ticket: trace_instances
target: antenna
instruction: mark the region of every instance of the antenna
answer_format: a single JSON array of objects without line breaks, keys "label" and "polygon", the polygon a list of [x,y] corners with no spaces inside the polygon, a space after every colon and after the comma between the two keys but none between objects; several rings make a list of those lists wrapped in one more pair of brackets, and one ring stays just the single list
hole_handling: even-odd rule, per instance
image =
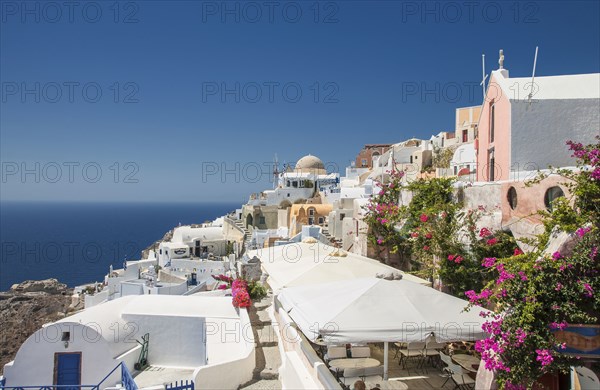
[{"label": "antenna", "polygon": [[278,183],[277,182],[277,178],[279,174],[278,167],[278,158],[277,154],[275,154],[274,159],[273,181],[273,189],[275,189]]},{"label": "antenna", "polygon": [[485,100],[485,96],[486,92],[485,93],[486,88],[485,83],[488,76],[485,72],[485,54],[482,54],[482,80],[480,84],[482,86],[483,100]]},{"label": "antenna", "polygon": [[540,47],[536,46],[532,75],[531,88],[531,90],[528,96],[528,101],[530,105],[533,94],[534,90],[534,83],[536,67],[537,62],[538,50],[538,48]]}]

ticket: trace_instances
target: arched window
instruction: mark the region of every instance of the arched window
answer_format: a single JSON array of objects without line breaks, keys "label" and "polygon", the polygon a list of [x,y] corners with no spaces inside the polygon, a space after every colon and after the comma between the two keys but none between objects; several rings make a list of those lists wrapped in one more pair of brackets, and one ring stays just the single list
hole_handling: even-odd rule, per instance
[{"label": "arched window", "polygon": [[511,209],[514,210],[517,206],[518,202],[516,189],[514,187],[510,187],[508,191],[507,196],[508,203]]},{"label": "arched window", "polygon": [[562,189],[558,186],[554,186],[547,189],[544,196],[544,201],[546,208],[550,211],[552,211],[552,205],[553,201],[560,197],[564,197],[564,193]]}]

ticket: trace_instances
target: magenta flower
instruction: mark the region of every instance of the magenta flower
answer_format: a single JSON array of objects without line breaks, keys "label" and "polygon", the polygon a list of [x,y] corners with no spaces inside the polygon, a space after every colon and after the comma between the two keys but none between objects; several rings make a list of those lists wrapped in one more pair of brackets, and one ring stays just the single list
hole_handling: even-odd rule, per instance
[{"label": "magenta flower", "polygon": [[382,239],[378,239],[377,242],[380,246],[381,245],[383,244],[383,240]]},{"label": "magenta flower", "polygon": [[586,283],[583,283],[584,289],[585,290],[584,294],[588,297],[592,297],[594,292],[593,289],[590,284]]},{"label": "magenta flower", "polygon": [[560,253],[557,251],[552,254],[553,261],[554,260],[558,260],[562,257]]},{"label": "magenta flower", "polygon": [[482,262],[482,267],[483,265],[486,269],[487,268],[493,267],[497,259],[493,257],[489,257],[491,258],[484,258]]},{"label": "magenta flower", "polygon": [[427,222],[428,220],[428,216],[426,214],[422,214],[420,217],[420,221],[423,222]]},{"label": "magenta flower", "polygon": [[487,240],[487,242],[486,242],[488,246],[492,246],[496,244],[499,241],[495,238],[490,238],[492,239]]},{"label": "magenta flower", "polygon": [[536,353],[537,355],[536,360],[541,363],[542,366],[544,367],[549,365],[552,364],[552,363],[554,359],[551,353],[548,349],[536,349]]},{"label": "magenta flower", "polygon": [[479,236],[483,238],[486,237],[493,235],[492,234],[492,232],[488,229],[484,227],[484,228],[481,229],[479,233]]},{"label": "magenta flower", "polygon": [[584,228],[580,228],[576,230],[576,234],[581,238],[583,238],[591,229],[590,227],[586,227]]},{"label": "magenta flower", "polygon": [[514,253],[513,251],[513,256],[515,256],[522,255],[524,252],[518,248],[515,248]]}]

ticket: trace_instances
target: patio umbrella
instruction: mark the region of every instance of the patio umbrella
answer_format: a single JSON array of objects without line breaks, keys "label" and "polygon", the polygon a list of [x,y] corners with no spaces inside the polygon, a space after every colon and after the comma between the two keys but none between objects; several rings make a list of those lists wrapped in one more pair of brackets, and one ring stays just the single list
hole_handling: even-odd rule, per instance
[{"label": "patio umbrella", "polygon": [[[306,243],[302,242],[260,249],[249,252],[248,257],[256,256],[261,260],[263,269],[269,274],[269,284],[275,292],[284,287],[300,286],[318,284],[331,281],[354,279],[364,277],[374,277],[378,274],[388,275],[392,273],[402,274],[402,278],[426,285],[431,285],[428,281],[405,273],[373,259],[349,252],[339,251],[335,247],[319,243]],[[336,251],[344,256],[335,256]]]},{"label": "patio umbrella", "polygon": [[[423,341],[433,333],[438,341],[444,342],[477,340],[487,336],[481,329],[484,319],[478,314],[486,309],[475,307],[466,313],[467,301],[419,284],[406,280],[387,280],[376,278],[360,278],[306,286],[284,288],[277,297],[278,302],[294,321],[307,338],[313,341],[319,337],[330,344],[384,342],[387,351],[387,342],[402,342]],[[387,352],[384,365],[387,369]]]}]

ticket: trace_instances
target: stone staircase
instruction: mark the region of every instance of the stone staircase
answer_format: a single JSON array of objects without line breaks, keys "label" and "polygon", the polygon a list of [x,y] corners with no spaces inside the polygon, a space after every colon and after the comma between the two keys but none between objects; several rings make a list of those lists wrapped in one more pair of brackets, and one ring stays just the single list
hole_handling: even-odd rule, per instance
[{"label": "stone staircase", "polygon": [[324,227],[323,225],[321,232],[325,238],[331,242],[333,246],[340,247],[342,246],[342,240],[338,240],[329,233],[328,227],[326,224]]},{"label": "stone staircase", "polygon": [[281,383],[278,378],[279,374],[278,370],[281,365],[281,360],[276,333],[268,313],[268,309],[272,306],[273,298],[272,293],[268,293],[270,294],[259,302],[255,302],[252,309],[249,312],[256,344],[255,354],[256,358],[256,365],[253,380],[241,386],[240,389],[256,390],[269,389],[281,389]]},{"label": "stone staircase", "polygon": [[234,224],[244,232],[244,249],[243,253],[247,252],[250,248],[251,246],[252,234],[247,228],[242,220],[236,220]]}]

